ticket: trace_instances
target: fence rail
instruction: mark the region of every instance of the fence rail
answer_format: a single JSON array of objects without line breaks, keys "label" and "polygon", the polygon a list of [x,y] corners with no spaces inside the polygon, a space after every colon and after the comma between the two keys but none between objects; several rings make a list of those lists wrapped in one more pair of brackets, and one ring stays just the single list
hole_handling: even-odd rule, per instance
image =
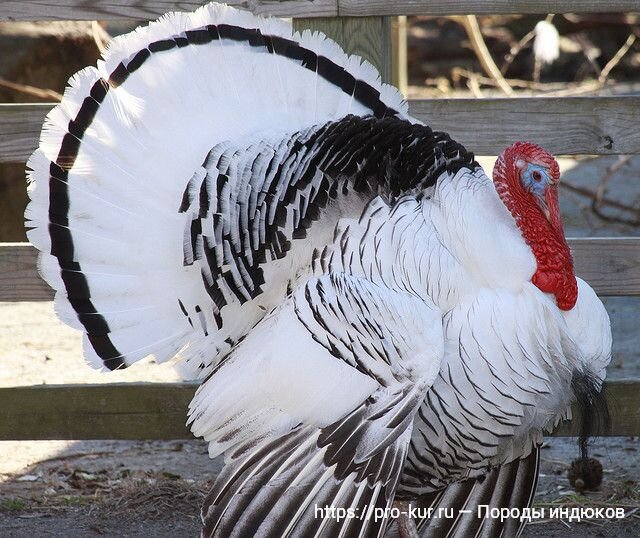
[{"label": "fence rail", "polygon": [[[576,267],[576,273],[589,282],[598,294],[612,296],[640,296],[640,238],[628,238],[577,238],[569,239]],[[53,299],[53,290],[39,277],[36,265],[37,259],[37,250],[29,243],[0,243],[0,301],[49,301]]]},{"label": "fence rail", "polygon": [[[188,439],[193,437],[186,425],[188,405],[197,387],[194,383],[115,383],[113,384],[46,385],[0,388],[0,440],[82,440],[99,439],[154,440]],[[605,393],[611,409],[612,421],[610,430],[601,429],[595,433],[604,436],[631,436],[640,433],[640,408],[637,404],[637,395],[640,388],[640,380],[617,380],[605,382]],[[563,422],[553,436],[576,436],[579,432],[579,420]],[[580,414],[575,407],[572,415],[577,418]]]},{"label": "fence rail", "polygon": [[[358,17],[373,16],[415,15],[500,14],[522,13],[535,14],[578,12],[602,12],[607,13],[631,11],[640,11],[640,1],[634,0],[422,0],[226,0],[228,4],[251,11],[257,14],[299,18],[350,16]],[[108,2],[97,0],[17,0],[1,2],[0,20],[14,21],[89,20],[118,20],[127,19],[140,20],[157,18],[168,11],[190,11],[207,2],[189,1],[142,0],[112,0]]]},{"label": "fence rail", "polygon": [[640,11],[640,1],[634,0],[480,0],[338,0],[338,11],[340,16],[364,16],[413,15],[508,14],[537,14],[578,12],[589,13],[603,12],[608,13],[632,11]]},{"label": "fence rail", "polygon": [[[549,151],[557,155],[570,154],[639,154],[640,148],[640,96],[617,97],[528,98],[468,99],[432,99],[410,100],[410,113],[436,130],[444,131],[478,155],[496,155],[508,145],[518,140],[528,140],[542,145]],[[53,104],[0,104],[0,162],[24,162],[37,146],[42,123]]]},{"label": "fence rail", "polygon": [[[191,11],[208,2],[200,1],[132,0],[111,0],[107,2],[100,0],[53,0],[49,1],[31,0],[17,0],[15,1],[3,1],[0,8],[0,20],[21,21],[86,20],[144,20],[157,18],[169,11]],[[309,18],[338,16],[338,4],[336,0],[225,0],[228,5],[249,10],[256,14],[284,17],[300,17]]]}]

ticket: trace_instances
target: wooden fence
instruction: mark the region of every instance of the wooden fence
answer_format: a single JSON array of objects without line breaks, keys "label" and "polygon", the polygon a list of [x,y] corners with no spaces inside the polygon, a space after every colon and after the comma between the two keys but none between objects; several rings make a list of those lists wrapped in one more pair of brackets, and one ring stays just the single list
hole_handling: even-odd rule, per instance
[{"label": "wooden fence", "polygon": [[[556,154],[640,154],[640,97],[579,97],[565,98],[410,100],[411,113],[436,129],[444,130],[479,155],[494,155],[519,138],[538,142]],[[0,388],[0,439],[178,439],[191,437],[185,425],[187,406],[197,386],[189,383],[131,383],[99,385],[64,385]],[[343,45],[347,52],[359,54],[375,64],[387,80],[391,70],[391,15],[431,15],[572,12],[608,12],[640,11],[640,0],[412,0],[257,0],[231,1],[227,3],[259,13],[294,18],[295,27],[319,29]],[[640,237],[570,239],[578,273],[602,295],[640,296]],[[0,2],[0,21],[150,19],[170,10],[192,10],[202,2],[150,0],[112,0],[108,2],[77,0],[51,2],[23,0]],[[53,292],[37,277],[35,249],[27,244],[0,244],[0,301],[51,301]],[[0,104],[0,162],[24,162],[36,146],[42,122],[52,104]],[[640,379],[605,383],[613,417],[611,435],[640,435]],[[556,434],[575,435],[572,423],[563,425]]]},{"label": "wooden fence", "polygon": [[[588,154],[599,155],[640,153],[640,97],[634,96],[616,97],[516,98],[478,99],[419,99],[410,101],[410,112],[433,128],[446,131],[455,139],[479,155],[495,155],[515,140],[524,139],[541,144],[554,154]],[[0,161],[23,162],[35,150],[44,118],[53,105],[49,104],[0,104]]]}]

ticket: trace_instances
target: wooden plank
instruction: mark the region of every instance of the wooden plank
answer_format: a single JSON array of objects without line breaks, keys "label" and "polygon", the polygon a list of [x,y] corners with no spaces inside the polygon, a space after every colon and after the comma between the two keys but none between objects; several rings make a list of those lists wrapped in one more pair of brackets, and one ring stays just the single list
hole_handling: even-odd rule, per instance
[{"label": "wooden plank", "polygon": [[441,99],[415,100],[410,102],[410,113],[436,130],[443,130],[478,155],[496,155],[505,147],[518,140],[525,140],[537,143],[556,155],[585,154],[629,154],[640,153],[640,130],[636,129],[640,121],[640,96],[617,97],[531,98],[463,99]]},{"label": "wooden plank", "polygon": [[38,145],[40,132],[46,115],[54,105],[46,104],[0,104],[0,162],[25,162]]},{"label": "wooden plank", "polygon": [[0,388],[0,439],[24,440],[67,439],[125,439],[134,440],[157,439],[188,439],[193,437],[186,426],[188,404],[196,390],[195,384],[177,383],[122,383],[118,384],[46,385]]},{"label": "wooden plank", "polygon": [[611,296],[640,295],[640,237],[622,237],[620,238],[580,238],[568,239],[573,255],[576,273],[592,285],[598,295]]},{"label": "wooden plank", "polygon": [[[589,282],[598,294],[605,296],[640,296],[640,238],[628,238],[579,238],[569,239],[575,262],[576,273]],[[34,247],[27,243],[0,243],[0,301],[48,301],[53,299],[53,292],[39,277],[36,268],[37,253]]]},{"label": "wooden plank", "polygon": [[341,17],[337,18],[326,18],[298,19],[294,20],[294,28],[299,31],[306,29],[322,32],[335,41],[349,54],[355,54],[367,60],[378,69],[384,81],[389,82],[391,78],[391,19],[387,17],[370,17],[352,18]]},{"label": "wooden plank", "polygon": [[338,8],[341,16],[408,15],[508,14],[516,13],[531,14],[566,13],[592,13],[601,12],[606,13],[636,11],[640,11],[640,1],[634,0],[480,0],[338,0]]},{"label": "wooden plank", "polygon": [[27,243],[0,243],[0,301],[53,301],[53,290],[40,278],[37,268],[37,251],[33,246]]},{"label": "wooden plank", "polygon": [[[358,16],[429,15],[526,13],[607,12],[640,11],[640,2],[636,0],[434,0],[427,2],[419,0],[226,0],[229,4],[263,15],[268,14],[283,17],[305,17]],[[192,11],[206,2],[200,1],[134,0],[113,0],[106,2],[95,0],[62,0],[58,1],[36,0],[4,0],[0,12],[0,20],[18,21],[35,20],[98,20],[131,19],[140,20],[156,18],[168,11]]]},{"label": "wooden plank", "polygon": [[[60,439],[77,440],[100,439],[156,440],[188,439],[193,437],[186,426],[188,405],[196,389],[196,385],[189,383],[122,383],[118,384],[46,385],[0,388],[0,440],[53,440]],[[612,422],[610,431],[598,431],[599,435],[631,436],[640,434],[640,380],[624,380],[605,382],[605,389],[611,410]],[[565,423],[553,434],[557,436],[577,436],[578,420],[570,423]]]},{"label": "wooden plank", "polygon": [[391,63],[392,75],[391,82],[406,98],[408,91],[408,69],[407,46],[407,16],[392,17],[391,31],[392,33],[391,54],[392,58]]},{"label": "wooden plank", "polygon": [[[135,0],[112,0],[108,2],[97,0],[58,0],[54,1],[40,0],[19,0],[11,1],[3,0],[0,9],[0,20],[17,21],[87,20],[142,20],[155,19],[170,11],[192,11],[208,2],[202,1]],[[272,15],[282,17],[329,17],[338,15],[337,0],[225,0],[227,4],[248,10],[259,15]]]},{"label": "wooden plank", "polygon": [[[518,140],[529,140],[540,144],[556,155],[589,154],[597,155],[626,154],[640,154],[640,96],[615,97],[529,98],[499,99],[430,99],[410,101],[410,111],[414,116],[437,130],[445,131],[478,155],[497,155],[506,146]],[[42,124],[52,104],[2,104],[0,108],[0,162],[24,162],[36,147]],[[349,37],[344,37],[347,46],[355,52],[362,54],[368,51],[368,59],[374,63],[383,62],[386,76],[390,76],[390,54],[383,56],[381,51],[389,47],[371,48],[376,31],[383,36],[381,43],[388,42],[385,32],[388,24],[380,22],[361,32],[355,27],[367,26],[368,20],[351,19],[345,26],[339,19],[320,19],[315,26],[331,32],[340,39],[347,27]]]}]

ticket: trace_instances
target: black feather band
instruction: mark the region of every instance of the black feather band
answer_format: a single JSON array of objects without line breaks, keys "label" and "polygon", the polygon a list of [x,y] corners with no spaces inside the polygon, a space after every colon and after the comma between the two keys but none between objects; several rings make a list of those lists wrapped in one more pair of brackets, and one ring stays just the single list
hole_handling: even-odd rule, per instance
[{"label": "black feather band", "polygon": [[[123,354],[117,350],[109,336],[110,330],[106,321],[93,305],[87,280],[79,261],[75,259],[75,250],[68,215],[70,202],[68,186],[68,174],[75,164],[84,134],[92,123],[100,106],[110,90],[121,85],[155,53],[188,46],[200,46],[218,40],[229,40],[245,43],[263,52],[279,55],[300,63],[303,68],[313,71],[369,109],[375,118],[393,118],[399,113],[386,105],[380,98],[380,92],[366,82],[356,79],[342,67],[331,60],[302,46],[296,41],[273,35],[263,35],[259,30],[229,25],[206,25],[154,43],[132,55],[128,61],[122,62],[111,72],[107,80],[101,79],[95,82],[74,119],[69,123],[56,159],[50,166],[49,234],[51,239],[51,254],[58,259],[67,295],[83,326],[94,349],[107,368],[114,370],[126,366]],[[394,170],[404,168],[400,152],[388,152],[383,155],[389,178],[394,178]],[[272,246],[282,255],[286,254],[289,242],[276,231],[271,240]],[[397,195],[405,189],[406,176],[397,176],[397,180],[390,180],[391,192]],[[296,230],[296,237],[305,236],[304,229],[317,214],[311,208],[306,220],[302,218],[302,226]],[[354,151],[355,132],[350,139],[344,137],[343,156]],[[373,141],[360,139],[357,150],[377,151]],[[437,148],[433,146],[415,157],[426,157]],[[352,187],[358,191],[367,189],[357,181]],[[373,158],[368,167],[379,166],[380,162]],[[331,192],[335,192],[337,185],[331,185]],[[453,142],[452,149],[459,147]]]}]

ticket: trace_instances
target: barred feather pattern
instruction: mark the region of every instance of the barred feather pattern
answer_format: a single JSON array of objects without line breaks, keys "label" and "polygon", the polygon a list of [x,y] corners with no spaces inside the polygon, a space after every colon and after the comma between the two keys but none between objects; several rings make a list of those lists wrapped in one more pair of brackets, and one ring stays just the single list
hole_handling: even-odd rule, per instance
[{"label": "barred feather pattern", "polygon": [[[204,526],[202,536],[209,537],[240,538],[246,536],[266,537],[287,536],[295,537],[316,536],[348,537],[355,536],[380,538],[385,535],[398,475],[405,456],[408,439],[406,433],[366,463],[345,468],[338,463],[346,455],[336,450],[347,438],[334,435],[344,422],[320,431],[300,428],[274,441],[249,450],[239,446],[236,463],[228,464],[205,499],[202,515]],[[354,517],[346,518],[330,517],[328,510],[344,506]],[[327,444],[328,436],[333,436],[331,444]],[[374,518],[374,510],[379,516]]]},{"label": "barred feather pattern", "polygon": [[[401,491],[417,493],[443,488],[455,476],[458,480],[485,474],[490,467],[502,465],[527,456],[542,442],[542,434],[556,426],[566,408],[566,395],[571,393],[571,372],[580,367],[570,358],[579,355],[574,343],[558,334],[554,328],[560,320],[526,293],[517,298],[501,294],[482,293],[469,304],[464,301],[456,309],[444,315],[445,353],[441,369],[419,410],[401,485]],[[507,337],[503,329],[510,323],[513,329]]]},{"label": "barred feather pattern", "polygon": [[[226,450],[227,465],[206,500],[203,512],[206,536],[252,535],[263,536],[341,535],[348,531],[366,536],[383,536],[389,517],[365,517],[367,511],[391,506],[407,451],[414,417],[438,369],[443,340],[437,324],[416,339],[403,338],[401,328],[415,328],[417,319],[436,321],[438,314],[432,304],[406,293],[389,290],[362,279],[336,274],[308,280],[294,295],[248,335],[242,344],[253,360],[232,357],[198,392],[193,407],[194,430],[215,440],[219,450]],[[280,391],[278,386],[265,387],[255,382],[256,364],[268,371],[289,369],[289,381],[298,377],[301,387],[305,386],[296,371],[301,349],[307,353],[303,368],[314,368],[317,362],[343,363],[346,376],[324,370],[326,378],[317,382],[350,394],[337,398],[322,390],[318,399],[307,392],[307,404],[314,407],[313,418],[302,418],[307,414],[292,386],[287,398],[280,398],[275,408],[262,415],[270,399],[265,391]],[[249,376],[254,372],[252,400],[264,403],[254,411],[243,402],[238,402],[224,375]],[[315,510],[343,506],[363,517],[340,520],[319,516]],[[272,358],[261,344],[268,333],[275,339],[287,339],[289,345]],[[273,333],[267,322],[286,323],[290,331],[285,335]],[[365,378],[374,390],[358,404],[362,397],[356,393]],[[202,409],[200,402],[211,402],[212,397],[221,404]],[[337,421],[331,418],[331,409],[336,410]],[[354,387],[348,379],[349,374],[357,381]],[[231,439],[231,447],[219,443]]]},{"label": "barred feather pattern", "polygon": [[[225,142],[211,149],[201,167],[196,170],[183,193],[180,211],[189,217],[184,232],[184,266],[196,264],[200,267],[203,283],[212,302],[203,316],[202,330],[212,349],[216,345],[222,357],[237,341],[237,330],[225,328],[224,317],[244,319],[254,324],[284,296],[295,280],[310,272],[311,250],[326,246],[337,220],[335,206],[339,206],[339,216],[358,215],[358,210],[378,195],[393,207],[402,195],[418,200],[445,173],[454,173],[462,169],[475,170],[478,166],[472,155],[447,135],[397,118],[362,117],[350,115],[342,120],[270,140],[249,141],[245,144]],[[203,304],[190,304],[181,297],[180,308],[191,324],[205,308]],[[216,360],[210,357],[199,366],[207,373]],[[305,254],[290,250],[301,243]]]}]

